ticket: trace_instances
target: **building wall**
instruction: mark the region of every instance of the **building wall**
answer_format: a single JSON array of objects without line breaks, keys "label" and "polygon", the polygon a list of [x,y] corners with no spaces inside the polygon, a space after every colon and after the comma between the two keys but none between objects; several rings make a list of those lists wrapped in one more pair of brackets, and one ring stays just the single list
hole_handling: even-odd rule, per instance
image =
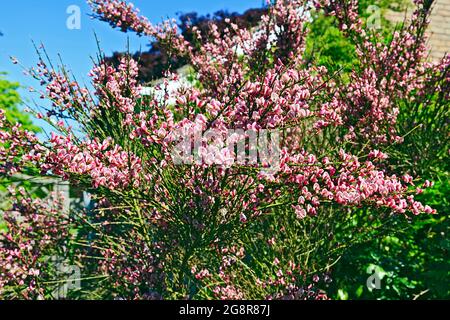
[{"label": "building wall", "polygon": [[450,0],[438,0],[435,4],[434,10],[431,16],[431,21],[429,29],[430,37],[431,56],[435,59],[439,59],[446,53],[450,53]]},{"label": "building wall", "polygon": [[[433,60],[437,60],[443,57],[445,53],[450,53],[450,0],[435,0],[434,7],[430,19],[430,24],[428,32],[429,36],[429,46],[431,50],[430,56]],[[390,20],[396,22],[403,21],[406,13],[402,13],[390,11],[386,13],[386,17]],[[412,12],[412,8],[410,8],[405,16],[410,16]]]}]

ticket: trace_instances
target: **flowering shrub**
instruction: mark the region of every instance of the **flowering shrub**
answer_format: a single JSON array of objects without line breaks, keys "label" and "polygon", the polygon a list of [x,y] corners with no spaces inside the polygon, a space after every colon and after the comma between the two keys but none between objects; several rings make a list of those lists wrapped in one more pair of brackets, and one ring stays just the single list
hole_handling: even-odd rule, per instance
[{"label": "flowering shrub", "polygon": [[[45,87],[41,97],[53,102],[52,108],[36,115],[54,125],[55,131],[46,142],[10,123],[0,114],[1,175],[33,169],[44,175],[57,176],[91,193],[95,201],[95,208],[72,213],[77,232],[74,240],[53,228],[44,237],[53,241],[66,240],[66,246],[77,246],[76,258],[86,279],[83,285],[96,297],[130,299],[309,299],[325,299],[330,270],[345,247],[387,230],[392,217],[437,213],[431,207],[415,200],[415,195],[433,184],[389,164],[389,149],[405,140],[396,124],[403,104],[410,103],[441,86],[448,86],[449,57],[437,63],[427,62],[424,31],[429,13],[428,1],[416,1],[417,9],[409,22],[384,43],[377,32],[367,30],[357,13],[358,1],[315,1],[315,9],[335,16],[343,33],[355,44],[359,62],[347,77],[304,61],[311,9],[309,0],[275,1],[256,28],[245,29],[225,19],[228,26],[221,33],[213,23],[208,32],[192,29],[197,41],[189,42],[180,34],[173,20],[154,26],[130,4],[116,0],[91,0],[90,4],[98,18],[123,31],[132,31],[156,40],[172,55],[186,59],[195,71],[196,80],[169,93],[169,82],[180,80],[180,75],[167,70],[165,79],[151,95],[143,95],[138,80],[138,64],[128,55],[115,68],[101,56],[90,73],[93,89],[85,88],[72,79],[64,69],[54,70],[50,62],[43,59],[29,72]],[[14,282],[16,275],[3,272],[0,276],[0,297],[26,282]],[[30,279],[25,297],[45,296],[44,292]],[[7,239],[21,234],[20,228],[9,228]],[[22,212],[35,202],[29,199],[15,211]],[[34,242],[45,249],[48,243]],[[55,220],[60,213],[52,210]],[[369,216],[373,223],[365,223]]]},{"label": "flowering shrub", "polygon": [[53,279],[51,272],[55,272],[51,260],[53,255],[58,254],[68,237],[68,218],[62,210],[62,205],[59,200],[61,198],[54,195],[53,201],[32,200],[22,188],[17,191],[12,190],[11,196],[14,200],[13,204],[3,215],[7,230],[0,238],[0,291],[5,298],[39,299],[44,298],[46,294],[51,294],[52,285],[45,283]]}]

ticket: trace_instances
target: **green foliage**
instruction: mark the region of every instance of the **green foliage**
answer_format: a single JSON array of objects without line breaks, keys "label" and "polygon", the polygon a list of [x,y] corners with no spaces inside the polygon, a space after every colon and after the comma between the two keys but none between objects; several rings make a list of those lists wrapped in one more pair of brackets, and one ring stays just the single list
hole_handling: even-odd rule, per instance
[{"label": "green foliage", "polygon": [[[440,185],[430,190],[426,195],[441,208],[446,208],[444,212],[435,216],[429,216],[415,217],[414,223],[403,217],[390,226],[399,231],[354,247],[346,253],[337,265],[333,273],[334,281],[333,288],[334,298],[364,299],[446,299],[450,294],[448,284],[450,280],[448,270],[448,253],[450,246],[447,236],[449,227],[447,211],[449,207],[444,195],[449,193],[449,184]],[[373,273],[370,269],[375,266],[382,278],[380,290],[369,290],[366,285],[367,278]]]},{"label": "green foliage", "polygon": [[[6,119],[11,123],[20,123],[24,129],[35,132],[36,133],[41,132],[41,128],[34,125],[28,114],[24,113],[19,107],[22,102],[22,100],[17,90],[21,86],[15,82],[11,82],[3,77],[7,74],[0,72],[0,108],[6,111]],[[14,182],[11,178],[0,178],[0,194],[6,190],[5,186],[9,185]],[[24,182],[25,186],[30,186],[28,182]],[[0,199],[0,208],[2,205],[3,199]],[[2,224],[0,220],[0,232],[2,229]]]},{"label": "green foliage", "polygon": [[33,124],[29,116],[21,110],[20,111],[19,105],[23,102],[17,90],[20,86],[18,83],[9,81],[4,78],[5,73],[0,73],[0,108],[6,111],[6,116],[8,121],[12,123],[18,122],[18,123],[22,124],[23,128],[35,132],[39,132],[42,130]]},{"label": "green foliage", "polygon": [[[335,18],[331,16],[326,16],[322,13],[316,13],[312,21],[309,26],[309,32],[306,45],[305,57],[307,62],[323,66],[332,71],[339,71],[347,73],[359,65],[354,46],[350,39],[346,38],[339,29]],[[373,13],[373,6],[377,6],[380,10],[382,33],[386,36],[390,35],[392,30],[395,26],[382,15],[386,10],[399,11],[404,11],[408,3],[404,0],[382,0],[378,1],[366,0],[359,1],[360,9],[360,15],[364,21],[367,21]]]},{"label": "green foliage", "polygon": [[[450,280],[448,254],[450,247],[450,242],[447,236],[449,229],[448,213],[450,208],[449,198],[450,190],[450,182],[446,179],[435,184],[433,188],[427,189],[419,199],[428,203],[438,210],[438,214],[434,216],[424,216],[414,217],[414,223],[408,217],[395,217],[389,227],[395,231],[367,242],[356,245],[344,254],[334,270],[333,275],[334,282],[331,289],[333,298],[341,299],[447,299],[450,295],[448,284]],[[381,289],[369,290],[366,285],[367,278],[372,274],[375,267],[381,279]]]},{"label": "green foliage", "polygon": [[332,17],[325,17],[323,14],[319,14],[310,25],[311,29],[307,39],[306,56],[306,60],[310,62],[314,58],[316,64],[327,67],[327,69],[334,71],[342,69],[346,72],[350,72],[357,61],[354,48],[351,43],[341,32],[336,25],[336,20]]}]

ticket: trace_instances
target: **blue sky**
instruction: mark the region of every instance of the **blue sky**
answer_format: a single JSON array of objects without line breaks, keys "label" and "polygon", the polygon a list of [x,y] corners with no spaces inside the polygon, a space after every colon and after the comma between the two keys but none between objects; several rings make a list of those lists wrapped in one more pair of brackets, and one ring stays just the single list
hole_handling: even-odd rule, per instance
[{"label": "blue sky", "polygon": [[[20,82],[25,88],[32,85],[36,85],[35,81],[24,75],[20,67],[11,63],[9,56],[17,57],[21,64],[28,67],[35,65],[37,58],[31,41],[44,44],[52,60],[57,61],[59,53],[62,57],[64,64],[68,66],[80,82],[88,79],[87,74],[92,67],[90,57],[96,56],[97,50],[94,31],[100,40],[102,50],[107,54],[117,51],[125,51],[128,39],[129,39],[131,51],[145,50],[149,41],[144,38],[140,38],[130,33],[124,34],[116,30],[111,29],[107,24],[96,20],[92,20],[89,16],[91,12],[85,0],[16,0],[14,1],[3,1],[0,12],[0,31],[4,34],[0,38],[0,71],[8,72],[7,79]],[[150,21],[156,23],[168,18],[176,17],[176,12],[188,12],[195,11],[201,14],[211,13],[223,9],[231,11],[243,12],[248,8],[262,7],[262,0],[149,0],[134,0],[133,2]],[[69,5],[78,5],[81,10],[81,30],[69,30],[66,26],[66,22],[69,16],[66,12]],[[21,96],[28,101],[33,95],[25,89],[21,89]]]}]

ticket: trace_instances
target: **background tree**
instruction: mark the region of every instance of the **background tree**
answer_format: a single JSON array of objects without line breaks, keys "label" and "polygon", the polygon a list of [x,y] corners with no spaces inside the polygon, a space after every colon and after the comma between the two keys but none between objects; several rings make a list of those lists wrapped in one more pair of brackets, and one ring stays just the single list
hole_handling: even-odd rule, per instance
[{"label": "background tree", "polygon": [[17,90],[19,89],[20,85],[16,82],[12,82],[6,79],[5,78],[6,73],[0,71],[0,108],[6,111],[6,117],[9,122],[13,123],[17,122],[22,124],[23,128],[35,132],[39,132],[42,130],[40,128],[34,125],[29,115],[19,108],[21,106],[22,100]]}]

